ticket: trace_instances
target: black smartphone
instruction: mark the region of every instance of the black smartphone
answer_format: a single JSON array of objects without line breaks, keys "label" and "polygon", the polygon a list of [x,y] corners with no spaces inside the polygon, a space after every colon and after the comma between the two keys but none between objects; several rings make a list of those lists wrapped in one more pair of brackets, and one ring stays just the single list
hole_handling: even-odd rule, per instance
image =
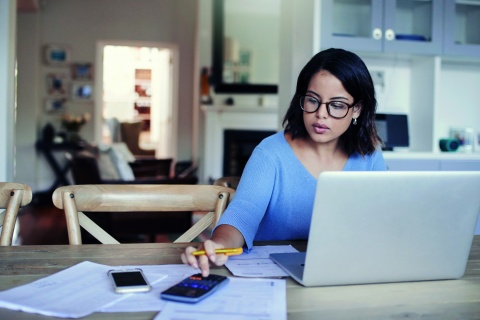
[{"label": "black smartphone", "polygon": [[112,281],[115,293],[147,292],[150,291],[151,287],[145,277],[141,269],[130,269],[126,270],[109,270],[108,273],[109,276]]},{"label": "black smartphone", "polygon": [[204,277],[199,273],[191,276],[183,280],[179,283],[162,292],[161,297],[162,299],[176,301],[180,302],[195,303],[200,301],[207,297],[228,283],[229,279],[224,276],[210,274],[208,277]]}]

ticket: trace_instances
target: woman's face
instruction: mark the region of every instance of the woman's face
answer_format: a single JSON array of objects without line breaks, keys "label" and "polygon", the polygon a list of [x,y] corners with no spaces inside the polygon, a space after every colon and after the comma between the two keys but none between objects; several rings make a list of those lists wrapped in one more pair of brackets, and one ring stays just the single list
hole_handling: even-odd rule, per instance
[{"label": "woman's face", "polygon": [[327,112],[327,106],[323,103],[334,101],[340,101],[352,106],[354,99],[345,89],[342,84],[337,78],[327,71],[321,70],[311,78],[306,95],[316,98],[321,104],[317,111],[312,113],[303,112],[303,118],[306,129],[311,139],[315,142],[325,144],[333,143],[338,144],[339,138],[348,128],[352,122],[352,118],[357,118],[360,114],[361,108],[360,104],[348,109],[348,113],[345,117],[340,119],[334,118]]}]

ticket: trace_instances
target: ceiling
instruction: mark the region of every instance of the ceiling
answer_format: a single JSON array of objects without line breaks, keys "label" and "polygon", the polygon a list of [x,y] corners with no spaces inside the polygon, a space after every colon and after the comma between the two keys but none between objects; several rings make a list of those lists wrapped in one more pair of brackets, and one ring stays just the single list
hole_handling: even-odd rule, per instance
[{"label": "ceiling", "polygon": [[20,12],[36,12],[40,10],[40,0],[17,0],[17,11]]}]

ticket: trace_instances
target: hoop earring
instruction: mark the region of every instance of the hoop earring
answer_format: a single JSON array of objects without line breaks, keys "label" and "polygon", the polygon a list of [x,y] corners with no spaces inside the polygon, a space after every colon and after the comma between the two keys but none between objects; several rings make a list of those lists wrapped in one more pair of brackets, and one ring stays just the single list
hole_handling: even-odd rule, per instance
[{"label": "hoop earring", "polygon": [[353,125],[357,125],[357,118],[353,118]]}]

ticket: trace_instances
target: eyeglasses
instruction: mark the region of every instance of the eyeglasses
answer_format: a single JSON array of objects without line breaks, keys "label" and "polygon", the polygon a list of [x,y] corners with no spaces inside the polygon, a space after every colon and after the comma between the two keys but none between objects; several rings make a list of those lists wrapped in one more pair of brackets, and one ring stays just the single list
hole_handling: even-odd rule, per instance
[{"label": "eyeglasses", "polygon": [[302,110],[307,113],[313,113],[317,111],[322,104],[325,104],[327,109],[328,114],[332,117],[338,119],[344,118],[348,114],[349,108],[353,107],[356,103],[350,105],[346,103],[341,101],[337,101],[321,102],[314,97],[307,95],[300,97],[300,105]]}]

